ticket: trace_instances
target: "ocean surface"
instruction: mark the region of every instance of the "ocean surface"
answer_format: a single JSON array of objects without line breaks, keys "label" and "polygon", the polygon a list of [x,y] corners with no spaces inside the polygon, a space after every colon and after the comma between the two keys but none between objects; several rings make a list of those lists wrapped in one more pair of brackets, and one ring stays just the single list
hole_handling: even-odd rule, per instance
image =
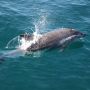
[{"label": "ocean surface", "polygon": [[8,42],[13,38],[17,36],[26,32],[31,33],[37,29],[39,29],[41,34],[50,31],[51,31],[57,28],[73,28],[79,31],[83,32],[87,34],[87,36],[81,40],[78,40],[74,42],[62,52],[58,49],[47,51],[43,51],[37,52],[32,55],[19,56],[19,55],[13,58],[12,59],[13,55],[11,55],[11,58],[5,58],[5,60],[4,61],[0,63],[0,90],[90,90],[90,0],[0,0],[0,52],[6,53],[7,51],[5,48]]}]

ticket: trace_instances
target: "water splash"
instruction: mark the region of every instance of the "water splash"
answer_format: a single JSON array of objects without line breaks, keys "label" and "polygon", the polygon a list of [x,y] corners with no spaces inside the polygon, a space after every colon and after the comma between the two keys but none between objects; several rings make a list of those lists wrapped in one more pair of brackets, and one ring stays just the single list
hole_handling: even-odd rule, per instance
[{"label": "water splash", "polygon": [[19,41],[21,42],[20,48],[25,50],[29,47],[38,42],[39,38],[41,38],[42,37],[41,32],[43,29],[46,23],[46,17],[45,16],[41,16],[39,20],[37,21],[39,22],[34,23],[35,29],[35,31],[31,30],[33,31],[33,40],[28,41],[30,40],[26,41],[25,38],[23,38]]},{"label": "water splash", "polygon": [[35,29],[35,33],[38,34],[42,34],[40,33],[44,30],[46,23],[46,16],[41,16],[39,20],[38,21],[34,23]]},{"label": "water splash", "polygon": [[[33,40],[27,40],[23,37],[24,38],[20,38],[20,36],[17,36],[11,40],[10,40],[6,46],[6,48],[10,49],[13,48],[20,48],[25,50],[30,46],[33,44],[35,44],[42,35],[41,36],[41,31],[42,31],[45,25],[46,21],[46,16],[41,16],[39,20],[35,23],[34,22],[35,30],[34,29],[32,34],[33,36]],[[26,36],[28,33],[25,33]]]},{"label": "water splash", "polygon": [[[8,42],[8,44],[6,46],[7,49],[15,49],[12,51],[9,52],[9,54],[5,54],[6,56],[10,56],[10,55],[13,56],[14,53],[14,56],[17,56],[17,54],[16,53],[19,52],[19,55],[20,55],[20,53],[23,51],[23,52],[25,54],[24,52],[26,52],[27,48],[33,45],[33,44],[35,44],[36,42],[38,42],[39,38],[41,38],[42,37],[41,30],[43,30],[44,27],[46,22],[46,17],[43,16],[40,17],[40,19],[38,20],[38,22],[34,23],[35,29],[32,34],[33,35],[33,39],[32,40],[26,40],[25,37],[22,38],[20,38],[20,36],[17,36]],[[28,33],[25,33],[26,36]],[[36,54],[35,54],[36,57]],[[40,52],[39,53],[40,53]],[[40,54],[39,55],[40,55]]]},{"label": "water splash", "polygon": [[20,38],[21,37],[17,36],[15,37],[8,42],[5,48],[8,49],[15,49],[19,47],[20,45]]},{"label": "water splash", "polygon": [[20,43],[19,48],[23,50],[28,50],[26,49],[32,46],[32,45],[38,42],[39,38],[41,38],[42,35],[41,34],[37,34],[35,31],[33,34],[33,39],[31,40],[26,40],[24,36],[21,40],[20,38]]}]

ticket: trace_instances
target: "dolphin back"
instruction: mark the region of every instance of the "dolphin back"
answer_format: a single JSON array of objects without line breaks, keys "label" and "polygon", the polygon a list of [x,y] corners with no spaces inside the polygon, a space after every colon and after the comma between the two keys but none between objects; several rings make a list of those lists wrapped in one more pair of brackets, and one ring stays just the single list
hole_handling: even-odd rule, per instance
[{"label": "dolphin back", "polygon": [[[27,49],[28,50],[34,51],[37,50],[51,47],[55,47],[59,45],[60,45],[60,41],[63,41],[65,42],[64,43],[62,43],[63,45],[66,41],[67,43],[69,41],[70,42],[76,39],[76,38],[80,38],[86,35],[84,34],[83,33],[73,29],[64,28],[62,29],[57,29],[53,31],[43,34],[42,37],[38,40],[39,41]],[[67,40],[65,41],[64,40]]]}]

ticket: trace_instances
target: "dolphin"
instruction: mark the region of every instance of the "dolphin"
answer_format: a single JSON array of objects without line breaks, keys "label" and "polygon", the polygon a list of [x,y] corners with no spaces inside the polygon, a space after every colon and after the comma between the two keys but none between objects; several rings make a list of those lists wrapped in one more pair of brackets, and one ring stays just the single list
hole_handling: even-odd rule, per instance
[{"label": "dolphin", "polygon": [[[66,28],[59,28],[61,29],[56,29],[52,31],[42,34],[41,34],[40,38],[39,36],[36,42],[31,44],[30,46],[25,49],[27,50],[25,50],[18,48],[16,50],[10,51],[9,52],[4,54],[0,56],[0,61],[4,60],[5,57],[15,57],[25,55],[25,53],[32,51],[33,52],[40,50],[51,48],[53,48],[51,49],[59,47],[63,49],[69,45],[70,43],[79,38],[81,38],[85,36],[86,36],[86,34],[74,29]],[[27,41],[32,41],[34,39],[34,35],[32,34],[22,34],[18,36],[20,37],[21,40],[23,38]]]},{"label": "dolphin", "polygon": [[[67,46],[69,46],[67,45],[76,39],[81,38],[87,35],[83,33],[74,29],[66,28],[59,28],[61,29],[56,29],[52,31],[42,34],[43,35],[39,38],[38,39],[36,42],[37,43],[32,44],[31,46],[27,48],[27,51],[35,51],[44,49],[49,48],[54,48],[58,47],[65,48]],[[25,39],[31,41],[29,40],[33,40],[34,36],[33,34],[31,35],[24,34],[19,36],[22,38],[24,37]]]}]

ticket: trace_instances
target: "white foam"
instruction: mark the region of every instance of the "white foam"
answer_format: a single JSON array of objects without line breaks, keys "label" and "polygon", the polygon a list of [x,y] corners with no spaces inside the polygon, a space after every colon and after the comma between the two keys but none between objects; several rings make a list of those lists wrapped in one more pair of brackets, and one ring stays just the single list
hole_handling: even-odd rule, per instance
[{"label": "white foam", "polygon": [[33,46],[31,45],[37,43],[39,39],[42,35],[41,34],[37,34],[35,31],[33,34],[33,37],[34,35],[33,40],[27,40],[23,37],[20,41],[21,45],[18,47],[23,50],[28,50],[26,49],[30,47],[31,46]]},{"label": "white foam", "polygon": [[32,33],[33,37],[33,40],[26,40],[25,37],[21,38],[19,37],[21,36],[17,36],[11,40],[10,40],[6,46],[6,48],[12,49],[10,48],[16,48],[17,49],[18,48],[22,50],[27,50],[27,48],[38,42],[39,38],[41,38],[42,35],[40,33],[41,29],[42,31],[45,25],[46,19],[46,17],[45,16],[41,16],[39,20],[37,21],[39,22],[34,23],[35,29],[36,30]]}]

